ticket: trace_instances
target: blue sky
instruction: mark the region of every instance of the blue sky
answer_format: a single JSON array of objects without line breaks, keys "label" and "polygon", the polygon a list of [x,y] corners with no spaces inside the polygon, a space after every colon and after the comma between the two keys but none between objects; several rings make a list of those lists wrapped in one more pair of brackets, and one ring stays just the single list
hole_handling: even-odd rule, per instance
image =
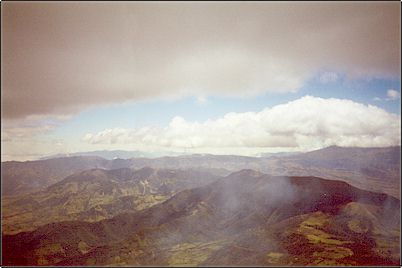
[{"label": "blue sky", "polygon": [[[400,93],[400,80],[392,79],[364,79],[350,80],[336,73],[337,78],[330,81],[322,82],[322,73],[307,81],[297,92],[277,93],[266,93],[248,97],[236,97],[208,96],[200,101],[196,96],[192,96],[173,99],[148,100],[111,105],[100,106],[87,109],[66,120],[52,131],[42,137],[57,140],[61,140],[67,149],[62,152],[88,151],[103,149],[147,150],[141,147],[125,143],[110,145],[108,141],[98,144],[90,144],[82,140],[87,133],[96,134],[108,129],[122,128],[128,131],[150,126],[154,127],[165,128],[171,123],[173,118],[179,116],[188,122],[197,122],[202,123],[221,119],[226,114],[233,112],[240,113],[257,112],[303,98],[305,95],[327,99],[332,98],[352,101],[360,104],[377,106],[389,113],[400,115],[400,98],[391,99],[386,95],[391,89]],[[187,149],[179,148],[153,148],[154,151],[165,151],[186,152]],[[291,148],[281,148],[273,151],[291,151]],[[253,150],[258,152],[270,151],[269,147],[261,150]],[[223,151],[228,153],[235,154],[240,151]],[[256,155],[247,151],[245,155]],[[207,150],[202,152],[211,152]],[[303,150],[299,148],[295,150]]]},{"label": "blue sky", "polygon": [[80,139],[87,133],[103,131],[103,129],[119,127],[124,128],[137,128],[150,125],[164,127],[176,116],[180,116],[189,121],[203,122],[209,119],[217,119],[230,112],[242,113],[252,111],[257,112],[267,108],[301,98],[306,95],[324,98],[332,98],[347,99],[364,104],[377,106],[391,113],[400,114],[400,99],[387,100],[387,91],[391,89],[400,92],[400,80],[392,79],[370,79],[349,80],[339,75],[337,81],[322,83],[317,75],[296,92],[280,93],[267,93],[252,97],[243,98],[235,97],[206,97],[206,103],[200,103],[194,96],[173,100],[151,100],[99,107],[89,108],[63,123],[52,135],[66,139]]}]

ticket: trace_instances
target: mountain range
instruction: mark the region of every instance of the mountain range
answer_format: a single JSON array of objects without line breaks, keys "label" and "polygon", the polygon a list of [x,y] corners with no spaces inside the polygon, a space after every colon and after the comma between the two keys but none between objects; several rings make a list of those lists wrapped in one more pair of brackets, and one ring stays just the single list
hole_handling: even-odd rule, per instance
[{"label": "mountain range", "polygon": [[108,219],[95,222],[69,221],[44,225],[33,231],[3,236],[3,264],[8,265],[186,265],[379,265],[395,265],[399,264],[400,201],[392,196],[361,190],[344,182],[311,177],[279,177],[266,175],[253,170],[242,170],[203,186],[181,191],[165,201],[136,212],[123,213]]},{"label": "mountain range", "polygon": [[100,151],[80,152],[49,155],[41,158],[38,160],[42,160],[58,158],[78,156],[95,156],[110,160],[117,159],[126,159],[139,157],[154,158],[159,157],[162,155],[176,156],[181,154],[180,153],[172,152],[156,152],[152,153],[150,152],[136,151],[114,150],[98,150]]},{"label": "mountain range", "polygon": [[387,193],[396,197],[400,198],[400,146],[381,148],[350,148],[333,146],[310,152],[291,155],[282,155],[266,157],[251,157],[228,155],[188,155],[171,157],[169,156],[151,159],[147,158],[137,158],[108,160],[95,156],[82,156],[66,157],[42,160],[22,162],[10,161],[1,163],[3,196],[17,195],[44,189],[53,183],[60,181],[65,177],[79,171],[95,168],[107,169],[126,168],[132,168],[137,169],[145,167],[173,169],[204,168],[214,170],[214,174],[225,175],[243,169],[253,169],[268,174],[280,176],[315,176],[338,180],[342,180],[362,189]]},{"label": "mountain range", "polygon": [[159,266],[264,266],[383,265],[400,265],[400,147],[374,148],[355,148],[329,147],[307,153],[277,154],[265,157],[202,155],[190,155],[154,158],[105,159],[97,156],[75,156],[23,162],[2,162],[2,265],[20,266]]},{"label": "mountain range", "polygon": [[189,189],[210,183],[220,177],[202,169],[175,170],[163,169],[154,169],[146,167],[138,170],[125,168],[109,170],[97,169],[92,169],[73,174],[41,191],[33,193],[3,199],[3,233],[14,233],[23,231],[32,230],[42,225],[49,223],[70,220],[98,221],[102,219],[106,219],[124,212],[134,212],[166,200],[181,190]]}]

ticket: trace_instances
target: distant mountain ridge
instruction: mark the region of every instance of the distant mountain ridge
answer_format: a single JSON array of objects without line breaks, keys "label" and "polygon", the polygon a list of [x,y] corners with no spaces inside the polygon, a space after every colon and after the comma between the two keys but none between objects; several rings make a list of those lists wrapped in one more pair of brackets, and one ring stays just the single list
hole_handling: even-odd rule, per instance
[{"label": "distant mountain ridge", "polygon": [[[152,152],[136,151],[114,150],[100,150],[96,151],[81,152],[69,153],[57,154],[45,156],[36,160],[45,160],[49,159],[69,157],[78,156],[94,156],[101,157],[108,160],[119,159],[144,158],[157,158],[166,157],[191,156],[189,155],[196,156],[201,156],[214,155],[212,154],[205,154],[170,152]],[[275,153],[260,153],[250,157],[270,157],[275,156],[280,157],[294,155],[302,152],[279,152]]]},{"label": "distant mountain ridge", "polygon": [[[94,156],[101,157],[108,160],[119,159],[142,158],[152,158],[161,157],[162,153],[155,152],[155,153],[139,151],[112,150],[97,150],[99,151],[80,152],[60,154],[51,155],[43,157],[37,160],[44,160],[57,158],[77,156]],[[180,153],[170,152],[165,152],[164,155],[174,156],[181,155]]]},{"label": "distant mountain ridge", "polygon": [[48,186],[61,180],[65,177],[79,171],[82,171],[93,168],[102,168],[107,165],[108,161],[100,157],[88,156],[74,156],[76,157],[60,158],[21,162],[14,161],[2,162],[1,165],[2,195],[15,195],[35,191],[46,188]]},{"label": "distant mountain ridge", "polygon": [[99,157],[89,156],[79,156],[22,162],[2,162],[3,195],[13,195],[42,189],[76,172],[94,168],[110,169],[125,168],[141,168],[145,167],[174,169],[203,168],[213,169],[223,175],[243,169],[253,169],[267,174],[291,176],[315,176],[338,180],[343,180],[357,187],[364,189],[383,192],[399,197],[400,193],[400,146],[381,148],[350,148],[334,146],[310,152],[291,155],[264,157],[253,157],[229,155],[208,155],[203,154],[193,155],[169,156],[154,158],[139,158],[107,160]]}]

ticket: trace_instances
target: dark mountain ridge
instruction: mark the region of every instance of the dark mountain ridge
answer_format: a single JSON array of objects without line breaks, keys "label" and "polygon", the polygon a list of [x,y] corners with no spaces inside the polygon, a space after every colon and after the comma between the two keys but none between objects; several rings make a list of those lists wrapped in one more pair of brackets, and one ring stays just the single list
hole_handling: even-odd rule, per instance
[{"label": "dark mountain ridge", "polygon": [[[337,263],[378,264],[378,258],[385,263],[392,264],[399,263],[399,257],[374,252],[381,241],[395,241],[392,230],[399,228],[400,210],[400,201],[389,195],[361,190],[344,182],[327,180],[314,177],[278,177],[270,176],[251,170],[242,170],[202,187],[185,190],[178,193],[168,200],[138,212],[121,214],[113,218],[93,223],[74,221],[49,224],[41,227],[35,231],[3,236],[3,264],[10,265],[148,265],[167,265],[188,264],[186,254],[200,253],[202,257],[195,258],[198,265],[241,265],[245,263],[256,265],[271,265],[277,256],[281,256],[277,263],[282,264],[298,264],[319,262],[323,259]],[[329,260],[325,255],[326,250],[340,252],[340,257]],[[293,249],[295,245],[304,246],[306,251],[297,258]],[[372,224],[361,231],[360,225],[365,222]],[[373,211],[356,217],[356,211]],[[360,256],[378,256],[367,260]],[[391,244],[389,251],[396,251],[395,246]],[[254,246],[257,240],[263,243]],[[258,239],[264,233],[264,240]],[[370,241],[370,247],[363,246]]]}]

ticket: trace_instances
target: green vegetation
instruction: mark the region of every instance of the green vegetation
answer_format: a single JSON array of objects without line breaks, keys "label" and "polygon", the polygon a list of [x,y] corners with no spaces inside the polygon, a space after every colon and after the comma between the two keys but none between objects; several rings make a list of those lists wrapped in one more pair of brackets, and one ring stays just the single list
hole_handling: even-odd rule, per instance
[{"label": "green vegetation", "polygon": [[168,199],[170,196],[169,196],[149,194],[147,195],[140,195],[136,196],[135,204],[136,208],[136,210],[141,210],[150,207],[154,205],[162,202]]},{"label": "green vegetation", "polygon": [[273,264],[280,264],[281,262],[281,257],[282,259],[284,255],[283,253],[275,252],[270,252],[268,253],[267,254],[267,262]]},{"label": "green vegetation", "polygon": [[78,244],[78,248],[81,252],[82,253],[84,254],[88,252],[91,248],[85,241],[80,241]]},{"label": "green vegetation", "polygon": [[329,247],[324,250],[324,251],[319,252],[315,252],[314,251],[313,256],[318,258],[318,259],[322,258],[321,259],[335,260],[351,256],[353,255],[353,251],[351,249],[344,247]]},{"label": "green vegetation", "polygon": [[321,212],[317,212],[313,214],[312,214],[304,221],[303,221],[301,225],[304,227],[316,226],[320,226],[320,227],[328,223],[330,219],[329,215],[325,214]]},{"label": "green vegetation", "polygon": [[[40,265],[48,265],[50,262],[49,258],[53,255],[64,255],[65,251],[59,243],[52,243],[39,248],[35,251],[35,255],[37,256],[37,264]],[[51,258],[54,259],[51,261],[54,261],[55,257]],[[63,258],[59,258],[60,261]]]},{"label": "green vegetation", "polygon": [[[320,212],[316,212],[305,216],[300,223],[295,229],[295,233],[305,238],[305,244],[303,244],[303,240],[299,240],[300,246],[301,248],[310,249],[304,253],[303,256],[299,256],[299,260],[310,265],[344,265],[350,263],[354,262],[350,260],[345,262],[344,259],[352,257],[354,253],[352,249],[347,247],[355,242],[348,240],[343,239],[345,238],[334,234],[332,222],[334,221],[333,215],[327,214]],[[344,227],[341,225],[337,225],[338,230],[340,230]]]},{"label": "green vegetation", "polygon": [[170,256],[168,263],[169,266],[196,266],[200,264],[208,258],[211,254],[213,252],[221,248],[225,244],[225,240],[217,240],[212,242],[204,243],[185,243],[179,244],[175,246],[169,250]]},{"label": "green vegetation", "polygon": [[367,225],[366,227],[359,219],[353,219],[349,221],[348,222],[348,228],[354,232],[359,233],[364,233],[368,232],[369,229]]},{"label": "green vegetation", "polygon": [[330,239],[331,235],[328,234],[324,232],[317,230],[313,231],[316,233],[312,234],[307,234],[306,236],[309,241],[314,244],[317,243],[322,243],[332,245],[341,245],[347,243],[353,243],[350,241],[342,241],[334,239]]},{"label": "green vegetation", "polygon": [[297,231],[302,234],[308,239],[310,243],[317,244],[319,243],[331,245],[341,245],[345,244],[352,243],[351,241],[343,241],[334,239],[332,235],[325,232],[318,228],[322,227],[329,222],[330,216],[322,213],[313,213],[304,221],[300,225]]},{"label": "green vegetation", "polygon": [[[155,181],[141,179],[143,188],[139,187],[137,182],[123,182],[117,186],[96,177],[79,185],[77,194],[64,194],[62,185],[47,196],[39,194],[22,201],[42,204],[39,216],[31,211],[22,211],[22,206],[18,205],[14,215],[8,214],[8,220],[31,214],[36,225],[47,220],[67,218],[91,221],[103,218],[114,218],[92,223],[77,221],[49,224],[29,233],[3,236],[5,257],[9,264],[67,265],[159,265],[182,266],[225,265],[337,265],[392,264],[399,262],[399,230],[393,221],[383,221],[380,215],[388,215],[384,204],[379,201],[383,195],[361,191],[346,184],[315,178],[289,178],[289,184],[295,191],[309,193],[296,195],[295,200],[289,201],[287,196],[282,197],[281,190],[278,195],[271,191],[265,192],[261,189],[272,189],[273,178],[262,175],[258,177],[246,171],[236,175],[227,177],[204,187],[186,189],[170,198],[172,186],[174,191],[188,184],[173,183],[174,179],[169,177],[170,186],[163,185],[163,190],[158,191],[161,179],[154,174]],[[346,204],[349,199],[358,197],[372,204]],[[399,206],[398,200],[389,199],[386,205],[392,208],[392,214]],[[76,203],[77,210],[73,212],[65,208],[69,206],[74,209]],[[26,260],[17,258],[27,256]]]}]

